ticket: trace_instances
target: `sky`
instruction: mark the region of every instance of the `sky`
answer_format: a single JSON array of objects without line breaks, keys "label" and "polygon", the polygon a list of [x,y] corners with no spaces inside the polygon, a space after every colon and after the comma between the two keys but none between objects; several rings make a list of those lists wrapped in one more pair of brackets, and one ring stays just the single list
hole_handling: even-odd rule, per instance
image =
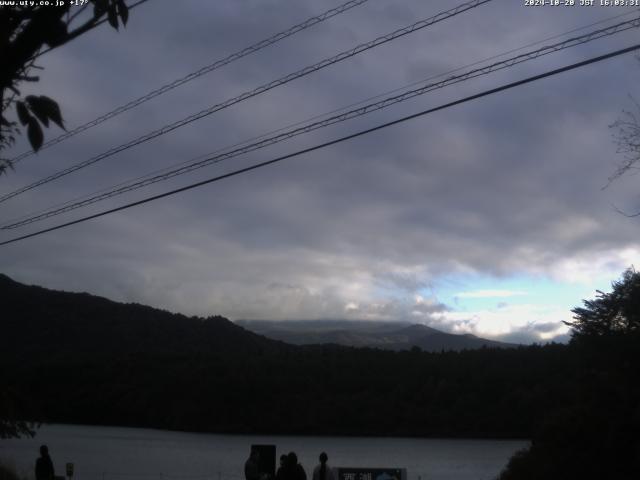
[{"label": "sky", "polygon": [[[433,113],[341,143],[140,206],[0,247],[0,271],[21,282],[69,291],[84,291],[119,301],[140,303],[190,315],[222,315],[232,319],[356,319],[413,321],[451,332],[526,343],[567,340],[571,309],[604,290],[630,266],[640,266],[640,220],[620,214],[640,211],[639,177],[628,174],[607,186],[607,181],[623,158],[617,151],[612,124],[634,106],[633,95],[639,95],[640,61],[631,53]],[[630,7],[563,5],[526,6],[524,0],[495,0],[259,95],[0,204],[0,224],[297,123],[412,84],[421,85],[487,64],[635,17],[639,11]],[[23,86],[23,94],[47,95],[59,101],[67,127],[71,129],[193,71],[340,4],[336,1],[286,0],[152,0],[132,10],[128,25],[118,32],[105,25],[38,59],[40,82]],[[0,194],[7,193],[185,117],[373,39],[461,4],[455,0],[372,0],[186,84],[102,124],[19,162],[15,170],[0,178]],[[640,36],[637,28],[422,95],[402,103],[19,229],[0,230],[0,242],[310,147],[514,81],[635,44]],[[22,137],[2,155],[12,158],[29,148]],[[62,133],[54,126],[45,132],[46,140]]]}]

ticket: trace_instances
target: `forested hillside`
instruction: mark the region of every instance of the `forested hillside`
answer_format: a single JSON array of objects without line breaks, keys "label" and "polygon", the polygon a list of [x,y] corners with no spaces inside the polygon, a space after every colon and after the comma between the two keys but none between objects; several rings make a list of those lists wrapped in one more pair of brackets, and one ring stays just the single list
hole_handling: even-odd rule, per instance
[{"label": "forested hillside", "polygon": [[13,389],[24,396],[25,415],[47,421],[142,426],[198,431],[453,436],[527,437],[544,411],[573,393],[567,381],[572,366],[565,345],[554,345],[505,350],[495,349],[449,353],[396,352],[328,346],[294,347],[246,331],[221,317],[191,318],[135,304],[122,304],[86,294],[59,292],[23,285],[3,277],[0,283],[4,312],[0,326],[0,347],[3,353],[2,373]]}]

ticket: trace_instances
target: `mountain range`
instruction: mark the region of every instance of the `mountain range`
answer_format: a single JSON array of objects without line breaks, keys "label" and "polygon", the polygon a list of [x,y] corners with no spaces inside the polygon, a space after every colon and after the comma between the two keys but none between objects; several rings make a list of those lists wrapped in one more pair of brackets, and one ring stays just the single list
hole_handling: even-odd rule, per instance
[{"label": "mountain range", "polygon": [[[70,293],[21,284],[0,273],[0,299],[6,319],[1,326],[4,335],[0,336],[0,348],[7,352],[19,346],[25,354],[29,348],[36,348],[40,353],[65,349],[108,355],[117,352],[173,353],[185,351],[207,353],[273,351],[283,348],[282,342],[293,345],[313,345],[328,344],[361,348],[365,347],[396,351],[418,348],[430,352],[471,350],[486,347],[509,348],[517,345],[480,338],[469,334],[457,335],[443,332],[425,325],[404,322],[353,320],[291,320],[287,321],[247,320],[231,321],[218,315],[205,318],[188,316],[134,303],[120,303],[86,293]],[[26,338],[30,340],[17,342],[12,340]]]},{"label": "mountain range", "polygon": [[269,338],[296,345],[333,344],[360,348],[364,347],[398,351],[416,348],[430,352],[471,350],[485,347],[496,348],[513,348],[519,345],[480,338],[470,334],[450,334],[425,325],[405,322],[354,320],[291,320],[285,321],[263,320],[240,320],[235,323],[251,331]]}]

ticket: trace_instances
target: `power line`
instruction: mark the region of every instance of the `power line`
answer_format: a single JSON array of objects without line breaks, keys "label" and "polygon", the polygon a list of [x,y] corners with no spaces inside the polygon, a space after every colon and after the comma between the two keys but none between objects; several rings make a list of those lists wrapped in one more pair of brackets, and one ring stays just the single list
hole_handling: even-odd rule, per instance
[{"label": "power line", "polygon": [[50,182],[98,162],[106,158],[167,133],[245,100],[310,74],[363,52],[403,36],[414,32],[469,10],[493,0],[473,0],[458,6],[385,35],[329,58],[268,83],[221,103],[208,108],[116,147],[96,156],[60,171],[33,183],[6,194],[0,197],[0,203],[39,186]]},{"label": "power line", "polygon": [[[186,83],[244,57],[276,43],[304,30],[362,4],[370,0],[351,0],[341,5],[284,30],[239,51],[231,54],[182,77],[160,87],[105,114],[44,143],[38,151],[43,150],[104,122]],[[35,151],[29,150],[10,160],[14,164],[36,153]]]},{"label": "power line", "polygon": [[46,211],[15,222],[2,225],[0,229],[4,230],[13,229],[71,211],[119,195],[180,175],[254,151],[309,132],[377,111],[426,93],[529,61],[545,55],[576,46],[640,26],[640,17],[639,17],[544,47],[448,78],[439,82],[430,83],[416,89],[394,96],[315,122],[275,135],[245,146],[200,160],[151,177],[145,177],[141,180],[135,180],[98,194],[72,203],[70,202],[59,208],[53,208]]},{"label": "power line", "polygon": [[98,202],[102,200],[134,190],[216,163],[274,144],[292,137],[378,110],[428,92],[483,75],[555,52],[606,36],[621,32],[640,25],[640,19],[634,19],[561,42],[478,69],[457,76],[451,77],[441,82],[430,84],[403,94],[311,124],[217,156],[194,162],[182,167],[164,173],[151,178],[144,176],[142,181],[133,181],[128,184],[121,184],[110,190],[76,202],[67,202],[62,208],[52,209],[19,221],[2,226],[1,229],[12,229]]},{"label": "power line", "polygon": [[594,22],[517,47],[456,68],[415,81],[352,103],[284,126],[217,149],[187,160],[148,173],[93,192],[76,197],[35,212],[18,216],[6,221],[4,225],[15,222],[71,204],[140,180],[148,178],[163,172],[167,172],[173,168],[192,163],[210,156],[272,135],[317,119],[325,117],[371,101],[424,83],[435,79],[444,77],[463,70],[543,43],[552,40],[598,25],[620,18],[636,14],[632,11],[612,16],[606,17]]},{"label": "power line", "polygon": [[71,221],[8,240],[0,242],[0,246],[13,243],[90,220],[157,200],[166,197],[235,176],[311,152],[368,134],[376,131],[464,103],[552,76],[615,57],[640,49],[640,43],[632,46],[549,71],[491,89],[476,94],[407,116],[330,141],[240,169],[163,193]]},{"label": "power line", "polygon": [[348,109],[421,84],[435,79],[444,77],[463,70],[540,44],[620,18],[636,14],[632,11],[604,18],[592,23],[575,28],[504,52],[434,75],[358,101],[350,104],[279,128],[209,152],[179,163],[171,165],[93,192],[54,205],[41,210],[9,219],[0,229],[10,227],[12,223],[40,215],[93,197],[139,180],[146,179],[164,172],[165,173],[174,168],[192,163],[218,153],[282,132],[288,129],[302,125],[308,122],[334,114]]}]

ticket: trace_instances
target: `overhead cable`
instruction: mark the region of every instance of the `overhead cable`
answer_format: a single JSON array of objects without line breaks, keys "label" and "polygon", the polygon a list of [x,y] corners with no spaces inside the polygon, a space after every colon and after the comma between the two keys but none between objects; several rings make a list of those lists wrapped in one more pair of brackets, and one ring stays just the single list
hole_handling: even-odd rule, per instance
[{"label": "overhead cable", "polygon": [[403,36],[417,31],[489,2],[493,0],[473,0],[458,6],[385,35],[366,43],[361,44],[351,49],[268,83],[228,100],[210,107],[159,129],[153,131],[84,161],[62,170],[21,188],[0,196],[0,203],[32,189],[60,178],[142,143],[146,142],[240,102],[307,75]]},{"label": "overhead cable", "polygon": [[380,110],[429,92],[501,70],[562,50],[580,45],[633,28],[640,27],[640,17],[550,45],[476,69],[457,75],[449,77],[441,81],[427,84],[415,89],[318,121],[275,135],[241,147],[205,158],[156,175],[131,182],[93,196],[16,221],[2,225],[0,229],[7,230],[16,228],[55,216],[162,181],[269,146],[300,135]]},{"label": "overhead cable", "polygon": [[176,167],[193,163],[211,156],[273,135],[304,124],[308,122],[328,116],[407,89],[463,70],[538,45],[598,25],[620,18],[636,14],[635,10],[601,19],[595,22],[572,29],[507,51],[437,74],[404,85],[366,98],[321,114],[317,114],[307,119],[298,121],[235,143],[178,163],[161,168],[131,179],[126,180],[114,185],[58,203],[44,209],[15,217],[6,221],[6,225],[80,201],[134,182],[167,172]]},{"label": "overhead cable", "polygon": [[0,246],[3,246],[94,219],[177,194],[270,165],[368,134],[401,123],[477,99],[520,86],[565,72],[612,58],[640,49],[640,43],[635,45],[575,63],[540,74],[532,76],[491,89],[451,102],[404,117],[330,141],[240,169],[179,188],[94,214],[18,237],[0,242]]},{"label": "overhead cable", "polygon": [[[216,61],[154,90],[113,110],[79,126],[44,143],[39,150],[39,152],[91,128],[184,84],[244,57],[276,43],[326,20],[362,4],[370,0],[351,0],[339,6],[275,34],[250,46]],[[29,150],[9,160],[14,164],[36,153],[35,151]]]}]

